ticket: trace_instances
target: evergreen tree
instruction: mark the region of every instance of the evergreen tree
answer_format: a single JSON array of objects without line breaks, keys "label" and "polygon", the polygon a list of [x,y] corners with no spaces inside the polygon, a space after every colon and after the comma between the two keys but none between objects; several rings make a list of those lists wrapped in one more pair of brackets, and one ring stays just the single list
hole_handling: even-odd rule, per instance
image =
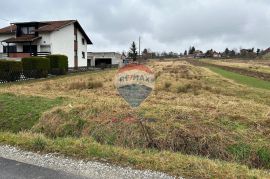
[{"label": "evergreen tree", "polygon": [[189,52],[190,55],[194,54],[194,53],[196,50],[194,46],[192,47],[190,47]]},{"label": "evergreen tree", "polygon": [[228,56],[230,52],[230,51],[227,47],[224,52],[226,56],[227,55]]},{"label": "evergreen tree", "polygon": [[257,49],[257,56],[260,54],[261,50],[259,49]]},{"label": "evergreen tree", "polygon": [[128,54],[129,57],[133,59],[133,61],[137,61],[137,54],[138,56],[137,48],[135,42],[133,42],[131,46],[130,50]]}]

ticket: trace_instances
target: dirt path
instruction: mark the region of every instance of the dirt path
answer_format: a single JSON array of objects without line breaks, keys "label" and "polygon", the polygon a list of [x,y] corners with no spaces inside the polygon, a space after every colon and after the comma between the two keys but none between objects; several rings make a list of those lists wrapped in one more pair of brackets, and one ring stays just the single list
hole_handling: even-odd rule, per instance
[{"label": "dirt path", "polygon": [[231,67],[220,65],[213,64],[204,62],[197,60],[184,60],[187,62],[195,66],[201,66],[205,67],[209,66],[221,68],[221,69],[237,73],[239,74],[248,76],[253,77],[267,81],[270,81],[270,74],[259,72],[252,71],[245,69],[235,67]]}]

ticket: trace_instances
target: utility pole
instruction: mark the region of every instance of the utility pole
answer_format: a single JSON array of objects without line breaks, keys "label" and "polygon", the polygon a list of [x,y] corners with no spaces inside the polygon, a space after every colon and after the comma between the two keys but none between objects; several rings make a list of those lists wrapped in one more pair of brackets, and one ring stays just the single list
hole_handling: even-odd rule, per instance
[{"label": "utility pole", "polygon": [[141,49],[141,37],[139,35],[139,57],[140,59]]}]

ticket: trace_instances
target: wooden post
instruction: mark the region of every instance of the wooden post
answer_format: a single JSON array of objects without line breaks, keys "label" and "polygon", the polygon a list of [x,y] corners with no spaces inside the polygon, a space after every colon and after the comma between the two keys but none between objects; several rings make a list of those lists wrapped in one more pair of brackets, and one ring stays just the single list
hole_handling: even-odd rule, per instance
[{"label": "wooden post", "polygon": [[7,55],[9,58],[9,43],[6,44],[8,44],[7,49]]},{"label": "wooden post", "polygon": [[30,41],[30,56],[32,56],[32,43]]}]

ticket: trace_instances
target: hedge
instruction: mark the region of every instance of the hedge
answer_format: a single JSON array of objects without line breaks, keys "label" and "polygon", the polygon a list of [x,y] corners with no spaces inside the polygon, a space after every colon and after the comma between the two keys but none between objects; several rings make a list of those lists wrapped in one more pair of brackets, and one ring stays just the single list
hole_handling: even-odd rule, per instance
[{"label": "hedge", "polygon": [[22,59],[23,71],[24,75],[28,78],[46,78],[50,69],[50,61],[48,58],[38,57],[27,57]]},{"label": "hedge", "polygon": [[6,60],[0,60],[0,80],[5,81],[9,81],[7,82],[19,80],[22,70],[22,62],[18,61]]},{"label": "hedge", "polygon": [[50,60],[50,73],[54,75],[63,75],[67,74],[68,70],[68,57],[64,55],[50,55],[46,57]]}]

